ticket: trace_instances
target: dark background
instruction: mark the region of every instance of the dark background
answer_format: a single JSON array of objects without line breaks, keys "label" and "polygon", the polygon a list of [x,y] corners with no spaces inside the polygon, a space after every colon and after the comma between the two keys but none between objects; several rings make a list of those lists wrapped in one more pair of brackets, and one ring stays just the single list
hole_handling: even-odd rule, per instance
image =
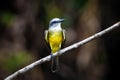
[{"label": "dark background", "polygon": [[[50,20],[55,17],[64,18],[65,20],[66,21],[62,23],[63,28],[66,29],[66,41],[63,46],[64,47],[68,46],[76,42],[84,39],[96,33],[109,27],[120,20],[120,9],[119,0],[0,0],[0,80],[2,80],[9,75],[13,73],[23,67],[35,61],[48,55],[49,55],[50,51],[50,50],[46,43],[44,39],[44,30],[48,29],[48,25]],[[96,40],[93,40],[93,41],[86,44],[85,45],[67,52],[61,56],[60,57],[60,71],[56,73],[52,73],[50,69],[51,62],[47,62],[42,64],[27,72],[18,76],[17,76],[15,80],[113,80],[117,79],[119,80],[119,57],[120,49],[119,51],[120,45],[120,29],[118,26],[118,28],[104,35]]]}]

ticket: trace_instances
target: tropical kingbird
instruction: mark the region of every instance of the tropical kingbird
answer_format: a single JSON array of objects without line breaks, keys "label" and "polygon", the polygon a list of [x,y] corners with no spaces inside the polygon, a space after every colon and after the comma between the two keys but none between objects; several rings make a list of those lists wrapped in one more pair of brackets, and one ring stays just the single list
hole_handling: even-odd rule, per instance
[{"label": "tropical kingbird", "polygon": [[61,46],[63,42],[65,39],[65,30],[61,28],[61,22],[65,21],[63,20],[65,19],[56,18],[54,18],[50,21],[48,30],[45,31],[45,39],[46,41],[49,45],[51,49],[51,57],[52,61],[51,68],[52,72],[54,72],[58,71],[59,67],[59,60],[58,56],[56,57],[52,57],[53,53],[54,53],[60,50],[61,48]]}]

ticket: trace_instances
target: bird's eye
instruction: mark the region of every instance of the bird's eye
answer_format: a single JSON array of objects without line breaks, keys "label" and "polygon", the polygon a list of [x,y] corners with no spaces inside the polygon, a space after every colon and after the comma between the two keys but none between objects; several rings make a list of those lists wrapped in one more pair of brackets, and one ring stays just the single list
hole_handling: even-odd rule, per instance
[{"label": "bird's eye", "polygon": [[51,26],[56,23],[58,22],[56,21],[52,21],[54,22],[50,23]]},{"label": "bird's eye", "polygon": [[54,21],[53,24],[58,22],[56,21]]}]

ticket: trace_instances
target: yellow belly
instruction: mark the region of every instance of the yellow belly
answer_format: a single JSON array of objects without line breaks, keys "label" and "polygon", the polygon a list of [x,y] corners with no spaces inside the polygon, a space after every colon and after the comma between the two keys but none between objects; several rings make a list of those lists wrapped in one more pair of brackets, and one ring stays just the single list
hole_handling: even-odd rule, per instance
[{"label": "yellow belly", "polygon": [[49,42],[52,52],[53,53],[57,52],[61,47],[62,41],[62,32],[55,32],[49,35]]}]

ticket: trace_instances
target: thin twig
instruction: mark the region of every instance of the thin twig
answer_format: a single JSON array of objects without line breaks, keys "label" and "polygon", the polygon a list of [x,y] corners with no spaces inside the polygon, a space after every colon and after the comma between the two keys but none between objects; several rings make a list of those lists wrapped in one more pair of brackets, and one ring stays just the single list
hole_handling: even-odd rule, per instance
[{"label": "thin twig", "polygon": [[[107,33],[120,26],[120,22],[118,22],[108,28],[91,36],[79,42],[73,44],[63,49],[62,49],[54,54],[53,53],[53,57],[61,55],[66,52],[75,48],[79,48],[78,47],[87,43],[90,41],[92,41],[92,40],[102,36],[103,35]],[[5,80],[11,80],[17,76],[26,72],[30,70],[36,66],[40,64],[44,63],[51,60],[51,56],[50,55],[48,56],[43,58],[37,61],[36,61],[29,65],[17,71],[4,79]]]}]

